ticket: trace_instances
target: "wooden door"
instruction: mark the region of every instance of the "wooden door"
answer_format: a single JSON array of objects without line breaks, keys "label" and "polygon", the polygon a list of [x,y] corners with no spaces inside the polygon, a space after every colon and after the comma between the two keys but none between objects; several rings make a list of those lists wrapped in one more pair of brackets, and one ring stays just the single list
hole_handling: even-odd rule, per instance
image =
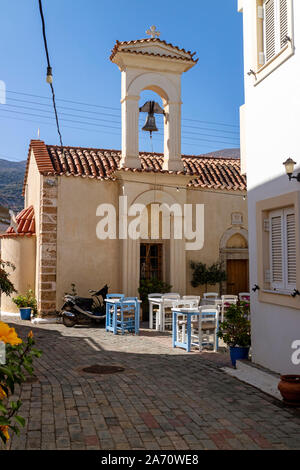
[{"label": "wooden door", "polygon": [[162,280],[163,276],[162,269],[162,244],[141,243],[140,248],[140,279],[153,279]]},{"label": "wooden door", "polygon": [[248,264],[248,260],[227,260],[227,290],[226,294],[230,294],[237,295],[241,292],[249,292],[249,281]]}]

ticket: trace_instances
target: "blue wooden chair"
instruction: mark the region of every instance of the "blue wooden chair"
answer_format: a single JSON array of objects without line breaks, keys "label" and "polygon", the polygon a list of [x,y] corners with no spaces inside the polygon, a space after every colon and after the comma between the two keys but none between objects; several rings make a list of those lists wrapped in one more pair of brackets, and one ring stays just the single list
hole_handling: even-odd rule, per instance
[{"label": "blue wooden chair", "polygon": [[107,294],[106,298],[123,298],[125,297],[124,294],[114,293],[110,294]]},{"label": "blue wooden chair", "polygon": [[[124,331],[133,332],[136,330],[136,319],[138,315],[138,297],[125,297],[121,299],[120,306],[118,311],[117,320],[117,330],[121,331],[123,335],[126,332]],[[131,301],[134,303],[129,304],[124,302]]]},{"label": "blue wooden chair", "polygon": [[[113,322],[114,306],[109,306],[107,303],[106,312],[106,331],[109,327],[110,331],[113,327]],[[125,294],[117,293],[106,294],[106,299],[122,299],[126,296],[123,295]]]}]

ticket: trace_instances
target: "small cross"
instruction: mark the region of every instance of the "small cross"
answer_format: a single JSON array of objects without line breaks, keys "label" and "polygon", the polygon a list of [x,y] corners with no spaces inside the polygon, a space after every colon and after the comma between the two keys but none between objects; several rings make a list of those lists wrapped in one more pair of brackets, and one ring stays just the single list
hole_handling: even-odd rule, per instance
[{"label": "small cross", "polygon": [[147,35],[151,36],[151,38],[159,37],[160,35],[160,31],[156,30],[156,26],[152,25],[146,32]]}]

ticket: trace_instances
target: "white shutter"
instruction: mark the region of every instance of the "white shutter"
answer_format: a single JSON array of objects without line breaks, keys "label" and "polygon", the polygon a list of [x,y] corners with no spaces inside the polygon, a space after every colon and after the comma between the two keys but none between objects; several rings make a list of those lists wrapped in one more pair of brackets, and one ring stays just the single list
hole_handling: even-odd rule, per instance
[{"label": "white shutter", "polygon": [[276,53],[276,19],[275,0],[266,0],[264,4],[265,13],[264,14],[264,36],[265,52],[265,56],[267,63]]},{"label": "white shutter", "polygon": [[270,243],[271,277],[271,284],[273,288],[280,289],[284,288],[284,273],[283,250],[283,220],[282,211],[277,211],[270,214]]},{"label": "white shutter", "polygon": [[286,263],[286,287],[291,289],[296,287],[296,240],[295,213],[291,208],[290,210],[285,210],[285,227]]},{"label": "white shutter", "polygon": [[280,48],[283,48],[286,44],[285,37],[289,34],[288,13],[288,0],[279,0],[279,4],[280,26]]}]

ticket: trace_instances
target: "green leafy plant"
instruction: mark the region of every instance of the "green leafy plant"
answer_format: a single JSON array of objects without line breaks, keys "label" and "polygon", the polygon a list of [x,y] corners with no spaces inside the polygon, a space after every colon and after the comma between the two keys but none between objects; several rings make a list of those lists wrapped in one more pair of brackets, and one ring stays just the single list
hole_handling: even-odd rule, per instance
[{"label": "green leafy plant", "polygon": [[37,312],[37,304],[35,296],[33,290],[29,289],[26,293],[25,295],[21,295],[21,294],[11,300],[19,307],[17,308],[31,308],[33,313],[33,316],[36,316]]},{"label": "green leafy plant", "polygon": [[6,268],[10,268],[15,271],[15,266],[11,263],[10,262],[6,262],[0,259],[0,291],[1,291],[8,296],[10,296],[14,293],[16,292],[16,291],[13,284],[9,278],[10,276],[6,269]]},{"label": "green leafy plant", "polygon": [[219,262],[215,263],[208,267],[206,264],[199,262],[195,262],[191,261],[191,267],[193,271],[191,283],[192,287],[197,287],[204,284],[207,292],[207,285],[214,285],[221,282],[226,280],[226,272],[222,268],[222,264]]},{"label": "green leafy plant", "polygon": [[26,381],[26,374],[33,375],[33,359],[41,356],[41,351],[34,348],[35,340],[31,331],[28,335],[26,341],[22,341],[17,335],[14,329],[9,327],[6,323],[0,322],[0,338],[5,343],[6,357],[5,364],[0,365],[0,440],[4,445],[10,437],[11,432],[19,434],[20,430],[19,426],[24,427],[25,423],[25,419],[18,414],[22,404],[21,400],[15,401],[11,400],[10,396],[14,394],[16,384],[20,385]]},{"label": "green leafy plant", "polygon": [[140,286],[138,289],[139,294],[142,301],[143,320],[148,320],[149,310],[148,295],[151,293],[165,293],[170,292],[172,286],[166,283],[155,278],[150,279],[140,279]]},{"label": "green leafy plant", "polygon": [[233,347],[247,347],[251,345],[251,326],[249,318],[250,312],[250,304],[247,302],[240,302],[236,305],[232,304],[228,305],[225,315],[225,320],[219,324],[219,330],[217,334],[219,338],[222,338],[227,345]]},{"label": "green leafy plant", "polygon": [[148,302],[148,295],[151,293],[165,293],[170,292],[172,286],[167,283],[166,283],[155,278],[151,279],[141,279],[140,283],[140,287],[138,289],[142,302]]}]

